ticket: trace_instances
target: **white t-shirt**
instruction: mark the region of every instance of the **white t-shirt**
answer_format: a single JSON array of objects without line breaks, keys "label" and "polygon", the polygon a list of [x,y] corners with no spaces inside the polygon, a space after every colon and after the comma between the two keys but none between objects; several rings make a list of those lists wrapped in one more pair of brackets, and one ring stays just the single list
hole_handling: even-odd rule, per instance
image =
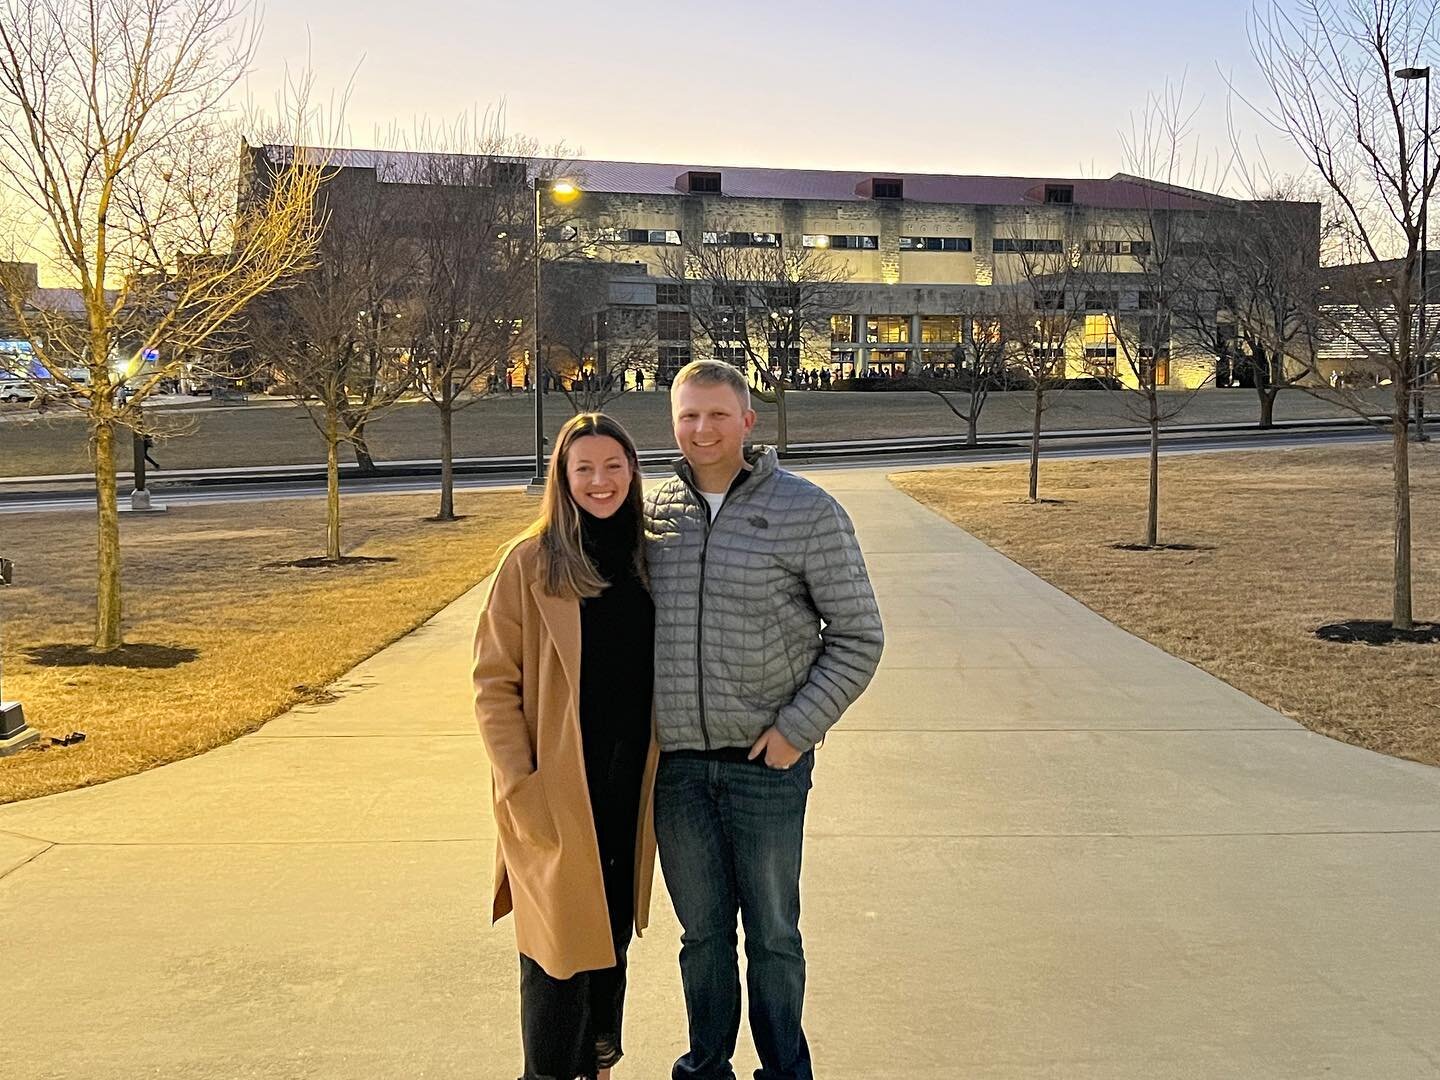
[{"label": "white t-shirt", "polygon": [[709,505],[709,520],[713,522],[723,504],[727,497],[728,492],[715,493],[702,491],[700,493]]}]

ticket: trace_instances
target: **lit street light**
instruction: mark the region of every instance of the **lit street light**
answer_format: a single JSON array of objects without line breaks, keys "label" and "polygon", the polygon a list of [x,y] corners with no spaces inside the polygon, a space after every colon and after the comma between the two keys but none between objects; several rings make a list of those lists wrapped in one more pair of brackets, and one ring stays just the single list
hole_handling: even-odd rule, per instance
[{"label": "lit street light", "polygon": [[533,181],[534,203],[534,267],[531,321],[531,377],[534,395],[535,445],[535,471],[527,489],[529,494],[539,494],[543,492],[545,481],[545,440],[543,413],[543,400],[547,373],[542,362],[540,324],[542,300],[541,295],[541,271],[544,237],[542,223],[542,191],[547,189],[555,202],[564,203],[572,201],[580,195],[580,189],[571,181],[563,178],[547,182],[537,176]]}]

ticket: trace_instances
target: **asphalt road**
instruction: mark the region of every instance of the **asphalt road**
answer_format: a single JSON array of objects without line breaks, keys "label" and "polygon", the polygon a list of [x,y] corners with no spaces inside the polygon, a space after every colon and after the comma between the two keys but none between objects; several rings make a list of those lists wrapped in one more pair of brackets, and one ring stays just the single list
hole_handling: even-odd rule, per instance
[{"label": "asphalt road", "polygon": [[[879,453],[857,447],[853,455],[841,458],[798,455],[785,461],[788,466],[815,469],[873,468],[878,465],[898,470],[946,465],[980,465],[1028,459],[1028,448],[1018,444],[982,446],[974,449],[906,451],[903,447]],[[1276,431],[1229,434],[1172,435],[1163,439],[1162,454],[1173,454],[1325,446],[1389,441],[1387,433],[1372,429],[1347,429],[1331,431]],[[162,484],[151,488],[155,502],[176,506],[318,497],[324,492],[323,480],[308,478],[259,481]],[[1132,435],[1102,435],[1047,443],[1043,451],[1044,459],[1127,457],[1148,453],[1146,439]],[[0,495],[0,514],[94,510],[94,495],[73,491],[14,491]],[[346,476],[341,491],[348,497],[363,494],[414,494],[439,493],[438,477],[431,475],[370,477]],[[498,475],[457,475],[456,488],[462,490],[513,488],[524,484],[528,469],[521,468]],[[646,467],[645,475],[657,477],[667,474],[669,467],[659,464]],[[121,492],[121,506],[126,505],[128,492]]]}]

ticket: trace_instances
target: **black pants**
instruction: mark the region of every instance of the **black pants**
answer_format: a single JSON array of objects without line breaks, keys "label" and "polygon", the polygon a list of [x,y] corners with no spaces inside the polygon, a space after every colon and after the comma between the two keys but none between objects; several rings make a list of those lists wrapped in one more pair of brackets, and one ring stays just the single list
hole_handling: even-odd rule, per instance
[{"label": "black pants", "polygon": [[521,1024],[525,1066],[524,1080],[570,1080],[594,1078],[599,1070],[616,1065],[623,1055],[621,1035],[626,984],[626,955],[631,935],[630,919],[619,929],[612,926],[617,963],[615,967],[578,973],[566,980],[552,978],[532,958],[520,955]]}]

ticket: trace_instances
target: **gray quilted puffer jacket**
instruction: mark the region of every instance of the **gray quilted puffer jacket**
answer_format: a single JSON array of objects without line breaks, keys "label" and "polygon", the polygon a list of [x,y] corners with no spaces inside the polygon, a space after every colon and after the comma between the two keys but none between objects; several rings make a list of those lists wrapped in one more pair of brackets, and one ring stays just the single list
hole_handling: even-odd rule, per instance
[{"label": "gray quilted puffer jacket", "polygon": [[749,747],[772,724],[795,748],[810,750],[863,691],[876,670],[884,642],[877,605],[850,519],[840,505],[817,485],[778,468],[775,449],[758,446],[749,456],[753,470],[741,473],[713,523],[687,464],[677,462],[676,477],[655,488],[647,498],[648,565],[656,609],[655,703],[660,747],[666,751]]}]

